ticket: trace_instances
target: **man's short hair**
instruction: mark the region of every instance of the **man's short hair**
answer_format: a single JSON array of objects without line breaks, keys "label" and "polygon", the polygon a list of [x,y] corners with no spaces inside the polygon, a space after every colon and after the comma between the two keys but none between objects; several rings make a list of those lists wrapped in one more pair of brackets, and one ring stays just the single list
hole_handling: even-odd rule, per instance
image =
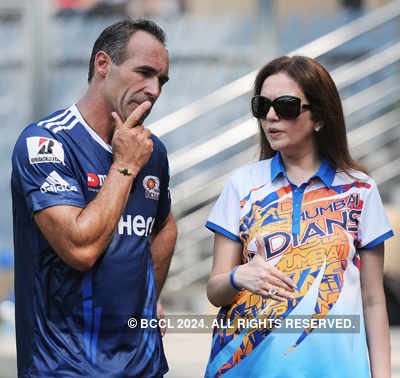
[{"label": "man's short hair", "polygon": [[96,55],[99,51],[104,51],[109,55],[113,63],[117,65],[121,64],[126,59],[126,47],[128,42],[133,34],[138,31],[144,31],[152,35],[165,46],[165,42],[166,38],[165,33],[155,22],[145,19],[140,19],[134,20],[129,19],[117,22],[104,29],[95,42],[91,55],[89,65],[88,80],[89,84],[94,74],[94,63]]}]

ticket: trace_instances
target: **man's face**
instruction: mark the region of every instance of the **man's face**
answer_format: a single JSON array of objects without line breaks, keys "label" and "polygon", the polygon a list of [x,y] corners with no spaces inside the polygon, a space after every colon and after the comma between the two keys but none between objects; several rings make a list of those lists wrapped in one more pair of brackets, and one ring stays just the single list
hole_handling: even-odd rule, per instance
[{"label": "man's face", "polygon": [[[125,60],[119,65],[111,63],[109,72],[105,78],[104,86],[106,99],[110,104],[111,108],[119,114],[125,121],[130,113],[140,104],[147,100],[154,103],[160,95],[162,87],[168,80],[168,75],[169,63],[168,54],[163,44],[152,35],[143,31],[137,31],[131,37],[127,45]],[[142,120],[150,113],[150,110]]]}]

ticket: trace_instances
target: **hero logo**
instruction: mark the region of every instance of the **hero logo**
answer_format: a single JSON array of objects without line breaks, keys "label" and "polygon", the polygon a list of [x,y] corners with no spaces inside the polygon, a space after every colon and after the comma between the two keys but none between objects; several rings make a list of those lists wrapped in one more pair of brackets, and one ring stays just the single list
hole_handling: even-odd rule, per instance
[{"label": "hero logo", "polygon": [[147,236],[151,234],[155,219],[149,216],[146,220],[142,215],[138,215],[134,216],[128,214],[125,219],[122,215],[118,224],[118,233],[121,235],[127,234],[129,237],[132,233],[138,236]]},{"label": "hero logo", "polygon": [[71,191],[78,192],[78,190],[76,186],[72,186],[59,175],[56,171],[52,171],[48,176],[45,181],[40,188],[40,192],[45,193],[50,192],[55,193],[67,191]]},{"label": "hero logo", "polygon": [[61,143],[56,140],[48,138],[42,137],[28,137],[26,141],[27,142],[27,146],[30,164],[47,163],[60,163],[64,164],[64,151]]},{"label": "hero logo", "polygon": [[160,192],[160,181],[158,177],[154,176],[146,176],[143,181],[143,185],[145,190],[145,197],[151,199],[155,200],[159,200]]},{"label": "hero logo", "polygon": [[102,186],[107,176],[108,175],[98,175],[93,173],[89,173],[87,174],[88,184],[88,190],[98,192],[100,187]]}]

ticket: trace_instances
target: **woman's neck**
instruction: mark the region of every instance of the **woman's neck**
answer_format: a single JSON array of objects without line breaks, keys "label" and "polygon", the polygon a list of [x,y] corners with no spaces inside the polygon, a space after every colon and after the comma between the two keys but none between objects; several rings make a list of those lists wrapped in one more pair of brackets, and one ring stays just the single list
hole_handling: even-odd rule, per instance
[{"label": "woman's neck", "polygon": [[282,161],[285,168],[286,173],[288,177],[291,182],[298,186],[308,181],[318,170],[321,164],[322,159],[315,150],[308,153],[302,153],[291,155],[281,153]]}]

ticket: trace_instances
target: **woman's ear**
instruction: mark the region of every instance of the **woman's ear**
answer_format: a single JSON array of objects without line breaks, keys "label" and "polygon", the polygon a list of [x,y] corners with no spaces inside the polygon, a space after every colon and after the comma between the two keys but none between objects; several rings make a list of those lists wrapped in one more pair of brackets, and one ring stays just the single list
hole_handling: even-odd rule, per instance
[{"label": "woman's ear", "polygon": [[318,110],[314,109],[313,109],[311,117],[311,119],[314,123],[314,131],[318,132],[324,125],[323,118]]}]

